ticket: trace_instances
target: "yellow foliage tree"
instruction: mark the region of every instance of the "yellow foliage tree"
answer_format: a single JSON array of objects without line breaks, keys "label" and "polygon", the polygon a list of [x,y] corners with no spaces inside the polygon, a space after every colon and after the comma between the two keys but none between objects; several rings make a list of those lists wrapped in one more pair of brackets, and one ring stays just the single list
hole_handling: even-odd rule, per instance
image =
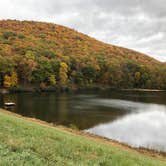
[{"label": "yellow foliage tree", "polygon": [[56,85],[56,80],[55,75],[51,74],[53,75],[50,75],[49,80],[50,85]]},{"label": "yellow foliage tree", "polygon": [[16,72],[13,72],[11,75],[11,86],[13,87],[17,86],[18,82],[18,76]]},{"label": "yellow foliage tree", "polygon": [[68,77],[67,75],[68,69],[68,65],[66,63],[62,62],[61,61],[60,66],[59,76],[60,78],[60,84],[62,85],[66,85]]},{"label": "yellow foliage tree", "polygon": [[141,77],[141,73],[140,72],[136,72],[135,75],[135,80],[138,82],[139,81]]},{"label": "yellow foliage tree", "polygon": [[4,83],[4,87],[8,88],[11,87],[11,77],[7,75],[5,75],[3,85]]},{"label": "yellow foliage tree", "polygon": [[18,82],[18,78],[17,73],[13,72],[9,77],[9,75],[5,75],[4,80],[4,87],[9,88],[9,87],[13,87],[17,86]]}]

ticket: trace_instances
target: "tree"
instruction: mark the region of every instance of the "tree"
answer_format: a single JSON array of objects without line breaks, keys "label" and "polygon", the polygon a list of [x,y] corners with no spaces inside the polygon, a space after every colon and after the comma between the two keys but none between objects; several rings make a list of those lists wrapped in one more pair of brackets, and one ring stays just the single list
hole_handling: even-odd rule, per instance
[{"label": "tree", "polygon": [[81,71],[84,77],[84,81],[87,81],[89,83],[93,83],[96,77],[96,71],[92,65],[88,65],[88,66],[83,67]]},{"label": "tree", "polygon": [[56,86],[56,80],[55,75],[51,74],[49,77],[49,81],[50,85],[54,86],[55,84]]},{"label": "tree", "polygon": [[14,70],[15,64],[13,60],[13,59],[6,57],[4,57],[0,56],[0,86],[2,86],[4,82],[4,76],[8,74],[13,72]]},{"label": "tree", "polygon": [[77,70],[79,71],[73,71],[71,74],[71,75],[73,79],[75,84],[82,85],[84,81],[84,78],[82,77],[84,77],[81,71]]},{"label": "tree", "polygon": [[11,87],[13,87],[17,86],[18,82],[18,77],[16,72],[12,72],[11,77]]},{"label": "tree", "polygon": [[64,85],[63,86],[67,84],[68,76],[67,75],[68,69],[68,65],[66,63],[62,62],[60,64],[59,79],[60,77],[60,85]]},{"label": "tree", "polygon": [[4,83],[3,84],[5,88],[7,88],[11,87],[11,77],[7,75],[5,75],[4,79]]},{"label": "tree", "polygon": [[59,75],[60,65],[60,60],[56,58],[57,59],[54,58],[53,60],[52,58],[50,62],[53,70],[53,72],[55,76],[56,81],[60,80],[59,79]]},{"label": "tree", "polygon": [[32,81],[37,83],[46,82],[48,81],[51,74],[53,74],[53,71],[52,66],[50,62],[47,58],[43,57],[43,58],[40,57],[37,61],[37,66],[35,70],[33,71],[32,76],[33,74],[32,78],[33,77]]},{"label": "tree", "polygon": [[20,79],[21,82],[25,84],[26,83],[30,82],[32,79],[32,73],[36,70],[37,66],[37,64],[34,60],[29,57],[30,58],[26,57],[22,57],[24,58],[18,56],[14,58],[16,59],[15,60],[17,64],[17,69],[18,75]]},{"label": "tree", "polygon": [[123,76],[124,85],[128,88],[132,88],[136,87],[135,74],[135,73],[140,71],[140,67],[138,63],[134,61],[127,61],[123,64],[123,68],[124,78]]},{"label": "tree", "polygon": [[[147,66],[141,65],[140,68],[140,74],[141,76],[139,82],[139,86],[142,88],[153,88],[152,85],[152,80],[155,80],[155,76],[154,72],[151,71],[153,70],[150,70]],[[153,76],[154,78],[152,78]]]},{"label": "tree", "polygon": [[18,82],[18,80],[17,73],[14,72],[10,75],[5,75],[4,80],[4,87],[9,88],[9,87],[13,87],[17,86]]},{"label": "tree", "polygon": [[140,72],[136,72],[135,75],[135,79],[137,83],[139,81],[141,77],[141,73]]},{"label": "tree", "polygon": [[115,63],[110,64],[109,68],[108,69],[109,82],[108,82],[111,87],[117,88],[121,87],[122,80],[122,76],[123,74],[121,70],[120,65],[114,62]]},{"label": "tree", "polygon": [[135,72],[134,76],[135,80],[135,86],[137,87],[141,87],[140,82],[141,77],[141,73],[139,72]]}]

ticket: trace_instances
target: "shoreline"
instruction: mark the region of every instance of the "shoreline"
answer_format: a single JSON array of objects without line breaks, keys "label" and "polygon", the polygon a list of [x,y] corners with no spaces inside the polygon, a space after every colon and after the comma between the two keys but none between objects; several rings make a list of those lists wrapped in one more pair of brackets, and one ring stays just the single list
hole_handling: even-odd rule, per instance
[{"label": "shoreline", "polygon": [[132,89],[119,89],[122,91],[134,91],[147,92],[165,92],[166,90],[154,89],[141,89],[137,88],[139,89],[135,88],[137,89],[134,88]]},{"label": "shoreline", "polygon": [[73,88],[69,87],[50,87],[45,89],[37,88],[33,87],[35,88],[10,88],[12,89],[6,88],[0,88],[0,94],[17,93],[31,93],[36,92],[40,93],[47,92],[55,92],[60,93],[67,92],[71,92],[88,91],[86,90],[93,91],[105,91],[109,90],[116,91],[125,91],[142,92],[166,92],[166,90],[158,89],[144,89],[136,88],[128,89],[114,88],[106,86],[105,87],[96,86],[86,87],[86,86],[84,87]]},{"label": "shoreline", "polygon": [[42,126],[48,127],[54,129],[68,133],[75,135],[78,135],[86,138],[93,141],[104,144],[110,146],[118,147],[118,148],[132,152],[139,152],[140,154],[144,154],[150,157],[156,158],[154,157],[160,158],[165,161],[166,161],[166,152],[159,151],[151,149],[149,149],[141,147],[139,148],[133,147],[124,143],[119,142],[115,140],[114,140],[104,137],[89,133],[84,131],[71,129],[61,125],[58,125],[46,122],[39,119],[27,117],[20,115],[16,113],[11,112],[4,109],[0,108],[0,112],[2,112],[5,114],[6,114],[17,117],[17,118],[21,119],[38,124]]}]

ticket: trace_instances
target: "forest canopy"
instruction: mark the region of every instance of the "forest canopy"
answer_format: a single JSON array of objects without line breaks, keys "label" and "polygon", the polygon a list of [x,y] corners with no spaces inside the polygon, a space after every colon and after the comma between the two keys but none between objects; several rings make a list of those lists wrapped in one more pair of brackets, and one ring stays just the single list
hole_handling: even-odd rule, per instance
[{"label": "forest canopy", "polygon": [[98,41],[88,36],[66,27],[49,23],[27,21],[5,20],[0,22],[0,86],[8,88],[29,85],[44,87],[64,86],[69,87],[74,86],[76,87],[94,85],[106,85],[115,88],[143,88],[166,89],[166,65],[148,56],[138,52],[124,48],[115,46]]}]

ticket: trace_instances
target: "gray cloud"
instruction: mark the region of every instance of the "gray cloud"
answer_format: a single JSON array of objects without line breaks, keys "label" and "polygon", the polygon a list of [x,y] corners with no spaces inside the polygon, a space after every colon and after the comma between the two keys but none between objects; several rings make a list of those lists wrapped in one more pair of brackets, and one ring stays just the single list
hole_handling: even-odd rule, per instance
[{"label": "gray cloud", "polygon": [[71,27],[105,42],[126,47],[140,51],[148,54],[157,59],[162,61],[166,61],[166,6],[163,0],[124,0],[72,0],[68,1],[58,0],[6,0],[0,3],[0,18],[3,19],[12,18],[10,19],[31,20],[35,20],[52,22],[65,25]]}]

